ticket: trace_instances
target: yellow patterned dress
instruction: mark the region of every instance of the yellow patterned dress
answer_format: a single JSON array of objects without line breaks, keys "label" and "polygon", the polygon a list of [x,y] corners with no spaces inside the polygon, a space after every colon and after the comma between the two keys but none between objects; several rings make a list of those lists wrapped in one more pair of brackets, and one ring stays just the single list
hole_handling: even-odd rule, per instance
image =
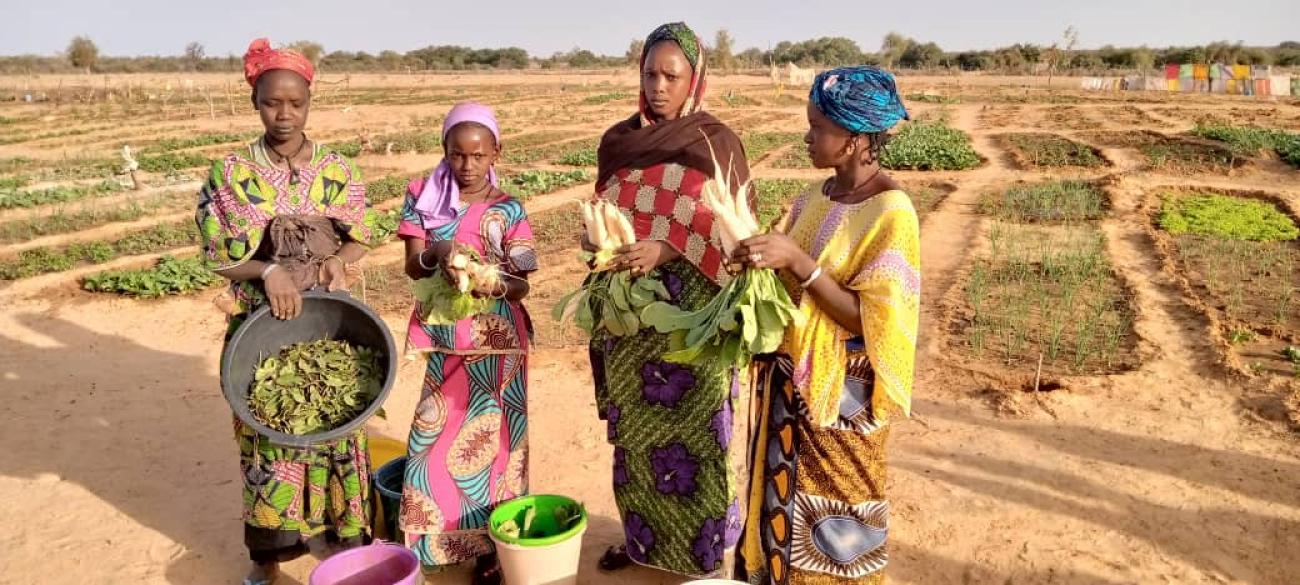
[{"label": "yellow patterned dress", "polygon": [[909,414],[920,298],[918,220],[910,200],[901,190],[882,193],[858,204],[838,204],[812,188],[800,196],[783,222],[785,232],[817,261],[826,274],[859,294],[864,335],[858,337],[839,325],[786,276],[786,285],[806,318],[804,326],[788,328],[781,352],[758,362],[755,374],[759,417],[751,447],[752,462],[749,505],[738,573],[752,583],[791,584],[881,583],[886,562],[889,506],[885,495],[887,420],[891,413]]}]

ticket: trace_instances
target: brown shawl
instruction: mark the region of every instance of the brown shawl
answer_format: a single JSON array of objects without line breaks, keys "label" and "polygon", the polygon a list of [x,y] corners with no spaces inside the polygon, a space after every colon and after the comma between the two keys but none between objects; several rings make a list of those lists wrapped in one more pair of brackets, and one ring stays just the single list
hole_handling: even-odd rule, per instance
[{"label": "brown shawl", "polygon": [[732,167],[731,185],[736,186],[749,180],[749,171],[743,145],[738,137],[723,123],[707,112],[698,112],[669,121],[664,121],[642,126],[640,113],[611,127],[602,137],[598,150],[598,168],[597,189],[603,188],[609,178],[622,169],[643,169],[659,164],[674,163],[695,169],[711,177],[714,173],[714,166],[709,147],[710,142],[716,154],[718,162],[725,169],[730,159]]}]

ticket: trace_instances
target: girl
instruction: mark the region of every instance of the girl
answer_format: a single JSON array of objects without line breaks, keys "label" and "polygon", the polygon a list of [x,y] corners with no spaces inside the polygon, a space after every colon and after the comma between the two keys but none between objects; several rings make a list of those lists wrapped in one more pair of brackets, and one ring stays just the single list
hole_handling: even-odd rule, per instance
[{"label": "girl", "polygon": [[488,311],[448,326],[425,325],[417,304],[408,329],[407,350],[427,353],[427,371],[411,431],[400,518],[407,544],[426,566],[444,566],[477,559],[474,584],[500,583],[499,569],[487,533],[487,519],[497,503],[527,494],[527,356],[533,330],[522,301],[529,292],[528,274],[538,269],[532,234],[522,203],[499,189],[494,167],[501,154],[500,132],[492,110],[476,103],[461,103],[450,111],[443,125],[444,158],[428,179],[410,183],[398,235],[406,241],[406,272],[413,280],[433,276],[454,278],[448,263],[453,250],[472,249],[486,264],[498,266],[503,275],[499,286],[474,290],[476,296],[496,299]]}]

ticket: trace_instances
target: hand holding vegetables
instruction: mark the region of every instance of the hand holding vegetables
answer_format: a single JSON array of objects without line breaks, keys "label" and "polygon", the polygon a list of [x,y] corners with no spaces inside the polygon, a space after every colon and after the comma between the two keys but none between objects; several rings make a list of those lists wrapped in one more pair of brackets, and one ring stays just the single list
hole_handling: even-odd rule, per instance
[{"label": "hand holding vegetables", "polygon": [[[651,303],[642,313],[642,320],[662,333],[675,333],[677,350],[665,355],[665,360],[686,364],[715,359],[741,368],[747,366],[754,355],[774,352],[780,347],[787,326],[798,321],[802,317],[774,272],[765,266],[746,270],[725,286],[715,299],[698,311],[689,312],[667,303]],[[702,200],[713,212],[725,254],[733,258],[749,245],[759,242],[781,262],[793,255],[787,246],[781,244],[783,236],[759,236],[760,227],[749,205],[749,186],[746,182],[734,188],[714,157],[715,177],[706,183],[701,194]]]},{"label": "hand holding vegetables", "polygon": [[731,257],[733,262],[757,268],[764,268],[776,270],[791,270],[796,277],[806,278],[811,269],[805,271],[799,270],[814,261],[792,240],[782,233],[770,233],[743,240],[737,247]]}]

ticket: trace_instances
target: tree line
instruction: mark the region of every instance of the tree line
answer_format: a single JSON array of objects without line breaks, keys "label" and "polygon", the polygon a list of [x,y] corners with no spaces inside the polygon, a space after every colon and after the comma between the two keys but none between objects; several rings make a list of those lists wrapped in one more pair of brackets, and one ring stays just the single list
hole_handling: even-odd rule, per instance
[{"label": "tree line", "polygon": [[[1064,32],[1060,41],[1050,45],[1018,44],[990,50],[950,52],[933,42],[923,42],[894,32],[885,36],[878,51],[865,52],[856,41],[843,37],[825,37],[797,42],[784,41],[766,50],[752,47],[736,53],[730,32],[719,29],[709,52],[710,66],[725,71],[763,68],[791,63],[804,67],[874,64],[893,69],[950,70],[1025,73],[1113,70],[1146,70],[1168,63],[1206,63],[1300,66],[1300,42],[1288,41],[1273,47],[1248,47],[1242,43],[1216,42],[1201,46],[1160,48],[1104,46],[1098,49],[1078,50],[1078,32],[1071,27]],[[402,53],[388,49],[378,53],[342,51],[327,52],[318,42],[301,41],[287,45],[311,59],[322,70],[334,72],[394,72],[514,69],[595,69],[624,67],[638,60],[643,41],[633,39],[624,55],[600,55],[579,47],[545,57],[533,56],[521,48],[474,48],[447,45],[426,47]],[[0,74],[58,73],[80,71],[100,73],[237,72],[243,67],[240,55],[208,56],[201,43],[189,43],[180,55],[126,57],[102,56],[92,39],[81,35],[73,39],[64,53],[57,56],[0,56]]]}]

